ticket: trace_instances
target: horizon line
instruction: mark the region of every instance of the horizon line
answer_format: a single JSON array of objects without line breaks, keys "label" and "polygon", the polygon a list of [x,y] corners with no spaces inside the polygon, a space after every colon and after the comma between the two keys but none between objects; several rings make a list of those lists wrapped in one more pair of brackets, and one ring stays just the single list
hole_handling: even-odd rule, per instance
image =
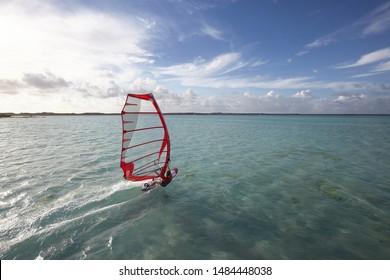
[{"label": "horizon line", "polygon": [[[389,116],[390,113],[266,113],[260,112],[262,113],[250,112],[246,113],[234,112],[212,112],[208,113],[202,112],[167,112],[161,114],[166,115],[340,115],[338,116],[347,115],[356,115],[379,116]],[[29,116],[27,115],[34,116],[91,116],[95,115],[96,116],[100,115],[104,116],[105,115],[121,115],[121,113],[108,113],[94,112],[72,113],[66,113],[44,112],[37,112],[33,113],[25,112],[16,113],[10,112],[0,112],[0,117],[25,116]]]}]

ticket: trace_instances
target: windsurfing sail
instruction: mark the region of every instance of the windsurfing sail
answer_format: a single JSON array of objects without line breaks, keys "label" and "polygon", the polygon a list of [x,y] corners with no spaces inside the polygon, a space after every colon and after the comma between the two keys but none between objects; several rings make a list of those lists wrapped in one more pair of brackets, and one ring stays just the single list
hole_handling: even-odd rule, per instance
[{"label": "windsurfing sail", "polygon": [[147,94],[128,94],[123,108],[121,113],[122,121],[122,147],[120,165],[123,170],[125,179],[133,181],[140,181],[159,177],[163,178],[169,164],[170,152],[170,143],[169,136],[166,124],[160,109],[152,93]]}]

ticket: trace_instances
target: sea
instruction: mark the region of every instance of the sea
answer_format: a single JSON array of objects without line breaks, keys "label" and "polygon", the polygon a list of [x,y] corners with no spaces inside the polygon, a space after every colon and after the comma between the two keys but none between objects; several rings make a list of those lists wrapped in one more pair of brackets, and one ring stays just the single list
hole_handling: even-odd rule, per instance
[{"label": "sea", "polygon": [[158,187],[148,192],[141,192],[141,184],[124,180],[120,166],[121,138],[121,120],[120,115],[76,116],[38,116],[26,118],[16,117],[0,119],[0,258],[4,260],[49,260],[290,260],[369,260],[390,259],[390,116],[284,115],[169,115],[165,117],[171,140],[171,166],[179,169],[178,174],[167,188]]}]

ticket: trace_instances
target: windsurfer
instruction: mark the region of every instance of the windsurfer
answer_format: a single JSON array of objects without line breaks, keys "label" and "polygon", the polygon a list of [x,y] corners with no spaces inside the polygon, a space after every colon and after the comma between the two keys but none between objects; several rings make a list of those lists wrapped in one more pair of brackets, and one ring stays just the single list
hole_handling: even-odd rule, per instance
[{"label": "windsurfer", "polygon": [[168,169],[165,176],[162,178],[157,178],[153,179],[150,183],[145,183],[142,189],[142,190],[146,191],[152,189],[156,187],[156,185],[161,185],[159,186],[165,187],[169,184],[176,175],[176,171],[175,169],[171,171],[171,170]]}]

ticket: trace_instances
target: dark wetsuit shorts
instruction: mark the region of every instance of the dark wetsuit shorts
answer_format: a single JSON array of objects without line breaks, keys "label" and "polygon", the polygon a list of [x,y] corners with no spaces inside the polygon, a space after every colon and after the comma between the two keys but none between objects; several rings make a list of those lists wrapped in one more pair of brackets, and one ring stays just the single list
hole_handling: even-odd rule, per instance
[{"label": "dark wetsuit shorts", "polygon": [[162,181],[161,185],[162,187],[166,187],[169,183],[170,182]]}]

